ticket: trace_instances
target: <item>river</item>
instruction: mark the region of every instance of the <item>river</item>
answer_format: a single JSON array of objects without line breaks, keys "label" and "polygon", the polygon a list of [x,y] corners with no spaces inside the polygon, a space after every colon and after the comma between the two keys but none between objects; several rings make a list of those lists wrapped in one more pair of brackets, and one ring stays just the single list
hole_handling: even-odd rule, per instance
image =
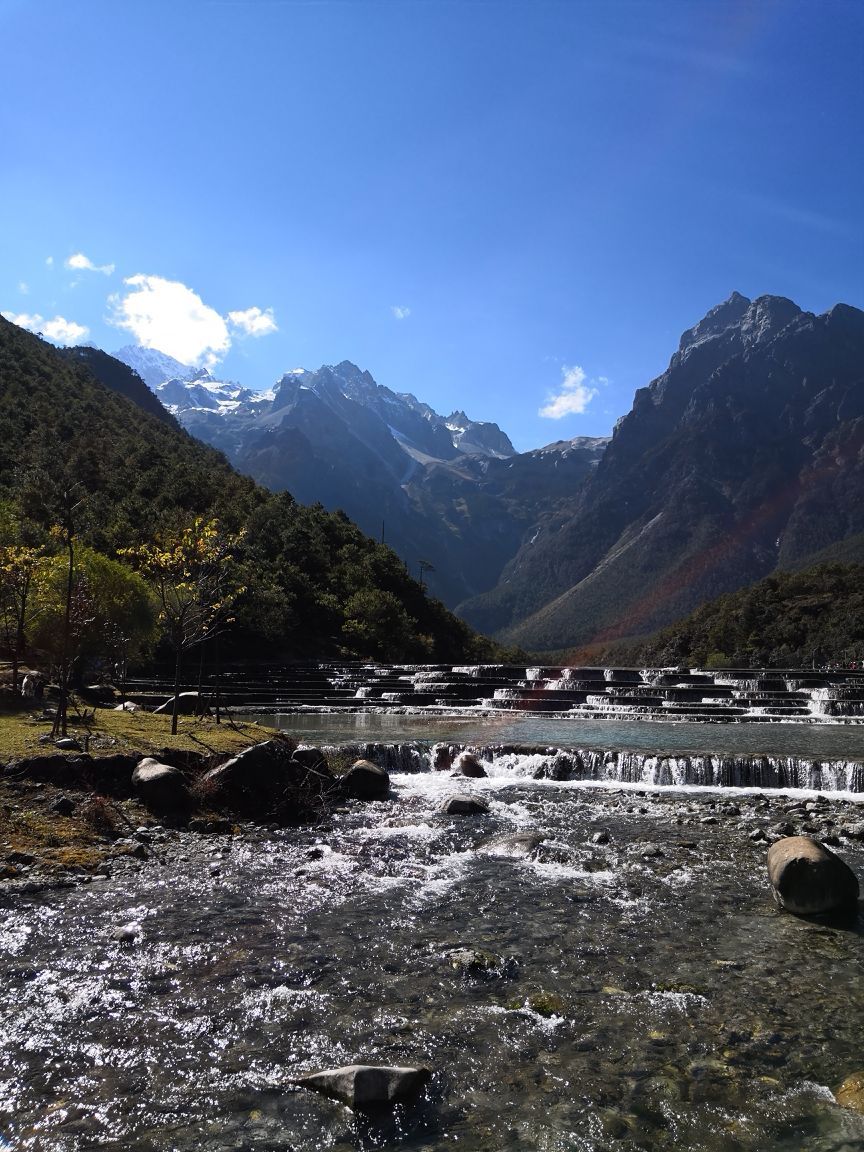
[{"label": "river", "polygon": [[[579,1152],[698,1149],[708,1152],[847,1152],[864,1148],[864,1118],[835,1105],[831,1090],[862,1065],[864,946],[860,923],[835,925],[804,921],[774,910],[765,873],[765,842],[752,839],[757,828],[838,833],[839,852],[861,876],[864,860],[861,797],[804,792],[645,787],[531,779],[523,757],[491,763],[487,779],[455,781],[442,772],[395,773],[388,801],[346,804],[319,826],[298,831],[246,827],[234,836],[206,836],[156,828],[141,833],[151,859],[117,863],[110,878],[64,889],[0,898],[0,1148],[57,1152],[116,1147],[127,1152],[353,1152],[360,1149]],[[303,1073],[354,1062],[427,1065],[434,1073],[424,1100],[367,1118],[292,1084]],[[469,791],[489,802],[485,816],[445,817],[440,802],[455,791]],[[379,717],[362,738],[404,735],[405,717]],[[332,719],[310,717],[317,741],[333,738]],[[129,944],[113,939],[119,925],[133,925]],[[482,735],[457,723],[460,740]],[[628,723],[629,746],[642,737]]]}]

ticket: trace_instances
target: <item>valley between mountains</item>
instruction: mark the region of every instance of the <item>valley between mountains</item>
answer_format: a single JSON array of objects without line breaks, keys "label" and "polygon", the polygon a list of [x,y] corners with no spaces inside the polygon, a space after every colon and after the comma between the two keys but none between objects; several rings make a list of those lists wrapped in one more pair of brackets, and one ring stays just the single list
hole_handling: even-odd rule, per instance
[{"label": "valley between mountains", "polygon": [[578,437],[519,454],[497,424],[470,420],[463,411],[441,416],[409,392],[394,392],[348,361],[317,369],[286,372],[270,391],[258,392],[181,364],[152,349],[125,347],[116,356],[136,371],[188,432],[223,451],[235,467],[274,491],[288,490],[298,501],[342,509],[372,538],[383,538],[440,599],[479,631],[530,650],[554,652],[651,633],[717,596],[756,582],[775,571],[801,568],[821,560],[864,560],[864,312],[844,304],[815,316],[784,297],[764,296],[753,301],[735,292],[683,334],[665,372],[636,393],[632,408],[607,438]]}]

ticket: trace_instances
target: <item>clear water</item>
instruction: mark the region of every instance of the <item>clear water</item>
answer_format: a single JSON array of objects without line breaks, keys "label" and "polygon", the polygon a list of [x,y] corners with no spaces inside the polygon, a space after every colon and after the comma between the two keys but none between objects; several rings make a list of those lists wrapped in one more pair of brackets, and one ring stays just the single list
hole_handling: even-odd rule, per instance
[{"label": "clear water", "polygon": [[635,720],[551,720],[529,715],[501,716],[443,715],[439,717],[374,712],[321,714],[256,712],[245,715],[243,719],[283,729],[306,741],[323,743],[394,742],[418,740],[466,743],[506,743],[534,746],[550,745],[565,748],[624,749],[668,753],[722,752],[726,754],[796,756],[809,759],[864,760],[864,725],[716,724],[647,722]]},{"label": "clear water", "polygon": [[[250,828],[236,838],[173,834],[152,844],[152,859],[118,867],[112,879],[62,891],[0,896],[0,1147],[55,1152],[111,1147],[130,1152],[402,1149],[534,1152],[700,1149],[709,1152],[864,1149],[864,1118],[836,1106],[829,1090],[864,1063],[864,941],[860,922],[835,928],[775,912],[764,875],[765,849],[748,838],[755,825],[805,818],[789,796],[746,797],[717,792],[645,792],[530,781],[502,770],[486,780],[456,782],[437,772],[396,777],[390,801],[348,805],[318,829],[268,833]],[[415,1107],[367,1118],[291,1084],[297,1074],[356,1061],[427,1065],[435,1071],[428,1096]],[[491,805],[487,816],[454,819],[440,814],[441,799],[456,789],[480,793]],[[532,855],[482,851],[490,838],[529,831],[544,838]],[[500,962],[485,977],[453,967],[452,948],[484,949]],[[818,818],[839,828],[862,810],[833,800]],[[138,941],[125,946],[112,939],[113,928],[131,921],[141,926]],[[864,848],[849,839],[841,853],[861,874]],[[591,842],[598,829],[609,830],[608,844]]]}]

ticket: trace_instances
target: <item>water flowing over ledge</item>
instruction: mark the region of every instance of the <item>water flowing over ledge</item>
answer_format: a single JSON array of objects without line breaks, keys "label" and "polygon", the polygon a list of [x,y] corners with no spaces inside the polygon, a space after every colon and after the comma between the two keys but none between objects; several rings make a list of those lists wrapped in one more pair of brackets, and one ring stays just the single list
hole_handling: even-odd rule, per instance
[{"label": "water flowing over ledge", "polygon": [[[467,711],[488,714],[529,714],[565,719],[637,720],[735,724],[756,723],[864,725],[864,672],[853,670],[733,670],[487,665],[390,665],[336,662],[236,670],[221,677],[220,689],[224,703],[243,710],[261,708],[269,711],[356,712],[373,711],[429,715]],[[129,697],[143,704],[164,701],[167,682],[138,680],[129,684]]]},{"label": "water flowing over ledge", "polygon": [[817,760],[791,756],[758,756],[714,754],[694,755],[653,754],[624,750],[536,748],[499,744],[474,745],[415,742],[386,744],[373,742],[329,746],[324,750],[348,758],[369,759],[395,774],[420,773],[447,770],[461,753],[469,750],[480,758],[489,777],[548,779],[558,781],[588,781],[678,787],[726,787],[768,789],[799,789],[830,792],[864,793],[864,763],[845,760]]}]

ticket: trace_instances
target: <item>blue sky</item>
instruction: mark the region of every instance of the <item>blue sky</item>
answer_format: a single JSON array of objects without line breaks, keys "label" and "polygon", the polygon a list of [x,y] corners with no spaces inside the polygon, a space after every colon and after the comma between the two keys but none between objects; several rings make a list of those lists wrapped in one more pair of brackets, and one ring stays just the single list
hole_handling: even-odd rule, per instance
[{"label": "blue sky", "polygon": [[58,339],[91,341],[110,351],[130,342],[150,343],[255,388],[269,387],[283,371],[351,359],[392,389],[412,392],[444,414],[459,406],[475,419],[496,420],[521,450],[575,435],[607,433],[640,387],[664,369],[682,331],[732,292],[783,294],[817,313],[841,300],[864,308],[864,6],[857,0],[666,0],[530,0],[182,0],[0,0],[0,140],[0,310]]}]

